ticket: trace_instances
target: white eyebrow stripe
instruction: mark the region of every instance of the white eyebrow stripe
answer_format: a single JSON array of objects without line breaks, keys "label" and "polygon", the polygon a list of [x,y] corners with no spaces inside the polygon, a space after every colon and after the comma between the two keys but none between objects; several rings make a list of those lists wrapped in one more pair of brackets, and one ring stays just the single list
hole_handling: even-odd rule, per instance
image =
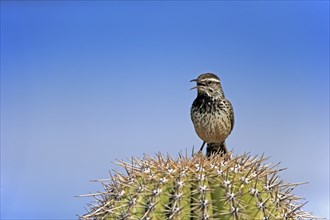
[{"label": "white eyebrow stripe", "polygon": [[208,81],[215,82],[219,82],[220,84],[220,80],[213,78],[206,78],[199,81],[202,81],[200,82]]}]

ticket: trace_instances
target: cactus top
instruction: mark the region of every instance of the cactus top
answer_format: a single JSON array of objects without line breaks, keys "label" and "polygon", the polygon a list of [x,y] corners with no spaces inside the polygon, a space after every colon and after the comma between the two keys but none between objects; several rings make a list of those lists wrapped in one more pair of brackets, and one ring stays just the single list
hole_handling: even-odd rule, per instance
[{"label": "cactus top", "polygon": [[94,194],[98,204],[91,205],[88,213],[80,217],[84,219],[125,219],[130,220],[141,219],[204,219],[226,219],[230,220],[247,219],[263,220],[270,219],[309,219],[313,218],[310,213],[306,212],[301,209],[304,204],[300,203],[300,198],[290,193],[298,184],[285,184],[278,176],[279,168],[270,164],[264,164],[265,157],[252,157],[246,154],[241,156],[233,156],[229,154],[224,157],[214,155],[207,159],[201,154],[197,154],[191,157],[180,155],[176,160],[168,156],[158,155],[154,157],[146,156],[142,159],[133,159],[129,162],[119,162],[126,171],[126,175],[117,172],[108,180],[102,180],[105,192]]}]

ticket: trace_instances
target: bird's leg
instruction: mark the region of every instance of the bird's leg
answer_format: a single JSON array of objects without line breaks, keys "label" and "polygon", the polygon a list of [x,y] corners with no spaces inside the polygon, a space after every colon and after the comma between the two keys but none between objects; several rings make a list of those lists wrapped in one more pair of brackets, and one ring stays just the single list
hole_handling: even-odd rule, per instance
[{"label": "bird's leg", "polygon": [[204,141],[199,151],[202,151],[206,142]]}]

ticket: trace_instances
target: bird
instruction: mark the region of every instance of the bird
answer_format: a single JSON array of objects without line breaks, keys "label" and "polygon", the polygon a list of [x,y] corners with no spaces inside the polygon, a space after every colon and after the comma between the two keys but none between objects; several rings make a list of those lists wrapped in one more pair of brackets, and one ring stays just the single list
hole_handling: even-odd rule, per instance
[{"label": "bird", "polygon": [[206,152],[207,158],[214,154],[219,154],[223,156],[228,153],[228,151],[225,142],[226,139],[232,131],[234,126],[234,111],[231,102],[227,99],[225,97],[219,77],[213,73],[205,73],[198,76],[198,78],[190,81],[191,82],[196,82],[197,85],[191,88],[190,90],[197,89],[197,96],[193,102],[190,110],[191,118],[196,133],[203,142],[200,151],[202,151],[205,144],[207,144]]}]

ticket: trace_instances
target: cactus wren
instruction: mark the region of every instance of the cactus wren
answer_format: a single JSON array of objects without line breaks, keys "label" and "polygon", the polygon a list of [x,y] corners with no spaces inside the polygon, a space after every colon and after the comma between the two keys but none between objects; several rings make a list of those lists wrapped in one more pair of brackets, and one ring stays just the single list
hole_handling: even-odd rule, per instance
[{"label": "cactus wren", "polygon": [[197,85],[190,89],[197,89],[197,96],[192,105],[191,110],[191,117],[196,133],[204,141],[200,149],[201,151],[207,142],[207,157],[215,153],[219,153],[223,155],[227,153],[227,149],[225,144],[225,140],[232,130],[234,125],[234,114],[232,105],[225,97],[221,86],[219,77],[212,73],[201,74],[197,79],[190,80],[197,83]]}]

